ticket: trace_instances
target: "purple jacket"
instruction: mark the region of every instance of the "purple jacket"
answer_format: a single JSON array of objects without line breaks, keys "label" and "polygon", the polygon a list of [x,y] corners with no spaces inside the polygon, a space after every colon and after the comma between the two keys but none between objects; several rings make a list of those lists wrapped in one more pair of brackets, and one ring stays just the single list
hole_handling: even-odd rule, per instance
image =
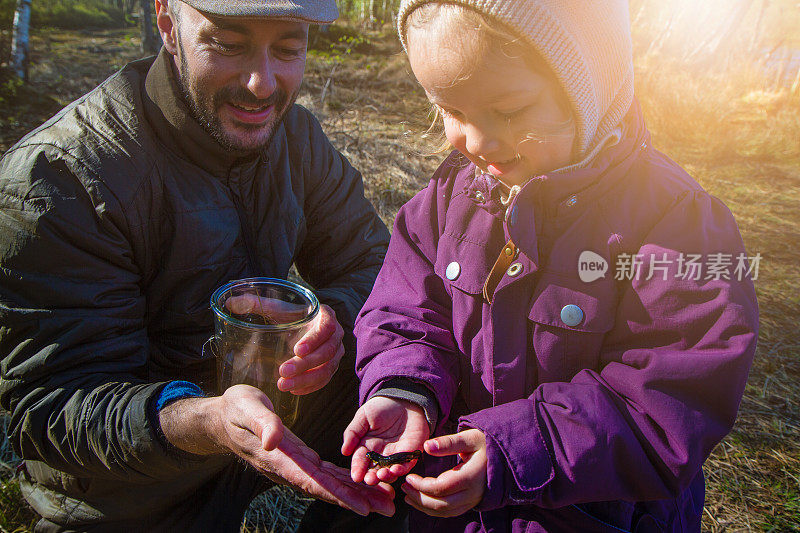
[{"label": "purple jacket", "polygon": [[[442,164],[427,187],[400,210],[382,271],[356,323],[362,403],[387,379],[400,376],[428,386],[441,410],[436,435],[469,427],[481,429],[487,437],[488,475],[485,497],[474,511],[445,521],[412,512],[412,531],[695,531],[699,531],[705,491],[701,464],[733,425],[755,349],[758,318],[756,298],[749,275],[740,280],[734,269],[744,246],[731,212],[669,159],[649,146],[649,137],[636,104],[626,119],[626,134],[618,144],[602,152],[588,168],[561,175],[541,176],[529,182],[506,209],[500,204],[500,191],[493,177],[479,175],[455,153]],[[609,261],[605,278],[582,282],[578,272],[579,255],[588,249]],[[719,253],[732,262],[728,273],[704,267],[699,276],[681,260],[698,253],[706,265]],[[640,253],[644,264],[634,279],[615,279],[617,262]],[[455,458],[425,458],[417,471],[434,476],[455,464]],[[511,240],[511,259],[502,257]],[[495,262],[493,281],[484,289]]]}]

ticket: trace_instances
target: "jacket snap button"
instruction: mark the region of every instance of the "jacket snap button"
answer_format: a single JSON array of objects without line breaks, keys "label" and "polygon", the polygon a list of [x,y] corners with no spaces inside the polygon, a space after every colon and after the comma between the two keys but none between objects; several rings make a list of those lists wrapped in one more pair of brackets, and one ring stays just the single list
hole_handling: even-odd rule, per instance
[{"label": "jacket snap button", "polygon": [[574,327],[578,325],[582,322],[584,318],[584,314],[581,308],[574,304],[570,304],[563,307],[561,311],[561,319],[564,324],[570,327]]},{"label": "jacket snap button", "polygon": [[522,273],[523,268],[522,264],[518,262],[511,264],[507,271],[507,274],[512,277],[517,276],[521,271]]},{"label": "jacket snap button", "polygon": [[479,203],[483,203],[485,202],[485,198],[483,194],[481,192],[477,192],[474,197],[475,197],[475,200]]},{"label": "jacket snap button", "polygon": [[459,263],[454,261],[447,266],[445,274],[448,280],[452,281],[456,279],[460,274],[461,267]]},{"label": "jacket snap button", "polygon": [[577,202],[577,197],[574,195],[567,200],[565,205],[568,207],[570,207],[574,206]]},{"label": "jacket snap button", "polygon": [[514,252],[511,247],[506,247],[504,250],[505,255],[507,256],[511,256],[515,253]]}]

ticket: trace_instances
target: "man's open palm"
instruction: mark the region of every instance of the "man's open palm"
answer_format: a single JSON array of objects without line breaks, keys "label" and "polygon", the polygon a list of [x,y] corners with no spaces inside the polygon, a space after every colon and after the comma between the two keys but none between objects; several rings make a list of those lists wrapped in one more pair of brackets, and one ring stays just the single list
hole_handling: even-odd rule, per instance
[{"label": "man's open palm", "polygon": [[322,460],[296,436],[285,428],[283,439],[277,448],[265,454],[266,460],[256,465],[276,482],[289,484],[311,496],[349,508],[363,516],[373,511],[390,517],[394,512],[393,500],[394,492],[392,487],[384,483],[371,487],[356,483],[351,479],[349,471]]}]

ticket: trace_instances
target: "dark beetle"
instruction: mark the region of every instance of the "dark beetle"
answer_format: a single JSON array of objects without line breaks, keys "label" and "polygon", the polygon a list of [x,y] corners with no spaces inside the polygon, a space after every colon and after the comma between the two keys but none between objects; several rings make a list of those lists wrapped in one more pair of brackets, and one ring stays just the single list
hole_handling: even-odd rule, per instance
[{"label": "dark beetle", "polygon": [[401,452],[385,456],[373,451],[367,452],[367,458],[371,460],[373,465],[376,465],[382,467],[388,467],[393,465],[406,463],[421,457],[422,453],[419,449],[411,452]]}]

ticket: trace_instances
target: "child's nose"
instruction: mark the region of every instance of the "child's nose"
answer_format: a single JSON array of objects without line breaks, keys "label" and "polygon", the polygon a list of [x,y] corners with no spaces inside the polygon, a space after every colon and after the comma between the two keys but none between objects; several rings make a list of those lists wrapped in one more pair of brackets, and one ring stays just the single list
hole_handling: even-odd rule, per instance
[{"label": "child's nose", "polygon": [[466,133],[466,148],[472,154],[487,160],[493,160],[493,155],[499,153],[502,144],[497,136],[485,128],[473,126],[468,126]]}]

